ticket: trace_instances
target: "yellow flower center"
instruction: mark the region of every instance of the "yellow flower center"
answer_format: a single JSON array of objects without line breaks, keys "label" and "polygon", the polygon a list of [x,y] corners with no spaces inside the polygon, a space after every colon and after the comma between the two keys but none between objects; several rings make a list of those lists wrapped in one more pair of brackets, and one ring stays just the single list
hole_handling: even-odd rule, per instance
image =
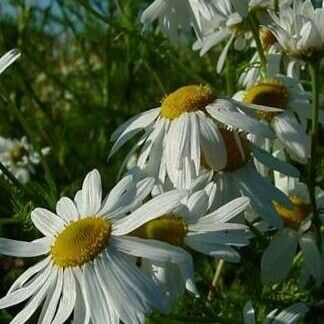
[{"label": "yellow flower center", "polygon": [[16,163],[21,161],[22,160],[24,156],[28,156],[28,151],[22,146],[18,144],[17,144],[13,146],[9,153],[10,155],[10,159],[14,162]]},{"label": "yellow flower center", "polygon": [[277,42],[277,40],[275,36],[270,29],[264,26],[260,29],[260,37],[262,44],[263,48],[266,50],[268,50],[271,46]]},{"label": "yellow flower center", "polygon": [[311,211],[311,207],[310,204],[306,203],[300,198],[296,196],[291,196],[290,199],[294,206],[291,210],[281,205],[276,202],[273,203],[275,209],[283,221],[285,225],[286,226],[291,228],[297,231],[300,225],[309,215]]},{"label": "yellow flower center", "polygon": [[[249,88],[245,93],[244,102],[250,103],[283,109],[286,109],[289,100],[288,95],[288,91],[286,87],[276,80],[264,80]],[[272,112],[258,111],[257,113],[260,118],[270,122],[275,114]]]},{"label": "yellow flower center", "polygon": [[108,244],[111,233],[111,222],[101,217],[90,217],[71,222],[56,238],[55,242],[51,249],[50,253],[55,264],[60,267],[71,267],[80,266],[96,257]]},{"label": "yellow flower center", "polygon": [[148,239],[153,239],[161,241],[166,242],[173,245],[179,246],[183,245],[184,238],[188,232],[188,227],[186,223],[183,218],[178,216],[174,214],[168,214],[155,219],[150,221],[133,231],[132,235],[138,237]]},{"label": "yellow flower center", "polygon": [[193,112],[199,110],[204,110],[207,105],[213,102],[217,97],[209,86],[195,85],[188,86],[182,87],[169,95],[162,100],[160,114],[164,117],[170,119],[174,119],[178,117],[182,114],[186,112]]}]

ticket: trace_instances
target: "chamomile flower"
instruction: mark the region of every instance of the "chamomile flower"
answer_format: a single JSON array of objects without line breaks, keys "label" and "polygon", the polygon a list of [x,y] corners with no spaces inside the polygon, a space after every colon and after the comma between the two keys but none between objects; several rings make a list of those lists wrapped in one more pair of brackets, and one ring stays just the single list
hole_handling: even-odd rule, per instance
[{"label": "chamomile flower", "polygon": [[127,235],[148,221],[168,213],[179,205],[179,201],[184,197],[185,191],[173,191],[155,198],[143,204],[143,201],[149,193],[154,182],[153,178],[147,178],[135,184],[131,176],[122,179],[103,201],[100,175],[95,169],[86,176],[81,189],[75,196],[74,201],[66,197],[61,198],[56,205],[56,213],[40,208],[33,209],[31,217],[34,224],[45,237],[29,242],[18,241],[0,238],[0,254],[23,257],[46,256],[42,260],[22,274],[13,284],[6,295],[0,299],[0,309],[7,308],[28,300],[27,304],[15,317],[11,323],[25,323],[42,304],[38,322],[43,323],[64,323],[72,315],[74,323],[119,323],[119,318],[125,323],[143,323],[145,314],[153,307],[163,312],[166,308],[163,296],[158,286],[135,265],[132,256],[155,261],[176,263],[183,272],[184,277],[192,277],[192,269],[191,258],[179,248],[166,245],[157,241],[137,239],[135,244]]},{"label": "chamomile flower", "polygon": [[252,38],[249,25],[246,19],[238,13],[232,5],[231,0],[218,0],[215,5],[217,10],[211,21],[205,24],[202,33],[202,37],[196,41],[192,48],[195,50],[199,50],[201,55],[206,54],[211,48],[224,41],[228,40],[219,57],[217,65],[217,72],[221,71],[224,65],[227,55],[229,49],[234,41],[234,47],[237,51],[243,49]]},{"label": "chamomile flower", "polygon": [[240,196],[250,197],[252,210],[258,214],[274,226],[280,228],[284,224],[278,216],[272,202],[276,200],[280,201],[284,206],[291,207],[288,197],[278,189],[265,177],[264,177],[257,171],[253,160],[255,159],[265,166],[273,170],[279,170],[284,173],[297,176],[300,174],[296,168],[282,160],[276,158],[271,154],[253,144],[242,134],[237,133],[236,131],[222,130],[224,140],[228,158],[226,166],[222,171],[215,171],[208,162],[204,161],[202,167],[208,172],[214,171],[213,181],[218,189],[217,194],[214,199],[212,209],[216,208],[233,199]]},{"label": "chamomile flower", "polygon": [[[275,309],[268,314],[267,313],[266,319],[261,323],[266,324],[294,324],[299,323],[299,321],[303,319],[306,314],[309,310],[307,306],[301,302],[292,305],[280,311],[277,309]],[[256,324],[256,317],[255,310],[252,304],[249,300],[243,308],[243,312],[244,324]]]},{"label": "chamomile flower", "polygon": [[[35,166],[40,163],[40,158],[38,153],[34,151],[34,150],[27,140],[25,136],[20,139],[21,140],[4,138],[0,136],[0,160],[3,165],[17,178],[17,180],[23,183],[27,183],[30,179],[32,174],[35,173]],[[42,153],[46,156],[49,152],[51,150],[47,147],[42,149]]]},{"label": "chamomile flower", "polygon": [[[303,261],[301,281],[303,281],[311,275],[319,285],[324,279],[324,267],[323,260],[317,246],[315,237],[312,228],[312,217],[311,206],[309,200],[308,190],[305,184],[300,182],[298,179],[285,176],[279,173],[275,172],[275,183],[277,187],[290,197],[293,207],[289,209],[275,200],[273,204],[278,214],[284,223],[284,228],[279,230],[275,235],[262,255],[261,264],[261,278],[264,283],[278,283],[285,279],[292,268],[294,259],[299,249]],[[324,207],[323,191],[318,189],[316,197],[318,208]]]},{"label": "chamomile flower", "polygon": [[292,7],[286,7],[279,11],[277,16],[274,12],[270,13],[273,23],[269,25],[284,53],[289,56],[305,60],[320,58],[324,55],[324,9],[322,6],[315,9],[311,0],[302,1],[294,0]]},{"label": "chamomile flower", "polygon": [[141,22],[145,25],[150,24],[157,19],[162,30],[173,42],[179,41],[186,32],[193,28],[198,36],[200,33],[201,25],[203,20],[209,21],[214,13],[215,9],[213,1],[203,0],[155,0],[143,13],[141,17]]},{"label": "chamomile flower", "polygon": [[159,108],[150,110],[135,117],[120,127],[112,134],[111,140],[116,142],[111,150],[110,156],[116,152],[120,147],[141,130],[145,130],[145,133],[130,153],[130,157],[134,152],[139,152],[137,156],[137,166],[142,170],[164,183],[167,175],[175,188],[190,188],[192,180],[199,175],[202,159],[216,170],[221,170],[225,168],[227,161],[227,154],[221,130],[228,127],[255,134],[262,137],[272,137],[272,130],[268,126],[254,118],[249,116],[243,111],[250,111],[243,103],[238,103],[229,98],[218,97],[210,87],[193,85],[180,88],[166,97]]},{"label": "chamomile flower", "polygon": [[0,74],[9,66],[16,60],[20,57],[20,53],[15,49],[13,49],[9,51],[0,58]]},{"label": "chamomile flower", "polygon": [[[184,201],[181,207],[168,214],[148,222],[132,233],[132,235],[142,238],[160,240],[175,246],[188,247],[198,252],[225,260],[231,262],[240,262],[240,256],[236,248],[250,244],[246,237],[247,226],[234,221],[234,218],[241,214],[245,210],[249,204],[249,199],[245,197],[237,198],[214,211],[210,211],[209,194],[216,189],[214,184],[210,184],[205,189],[197,191]],[[176,266],[172,264],[163,264],[156,262],[147,261],[143,264],[143,268],[157,280],[162,283],[165,288],[171,304],[182,295],[185,287],[185,280]]]},{"label": "chamomile flower", "polygon": [[[303,89],[299,79],[279,74],[280,56],[274,55],[271,56],[274,58],[272,66],[269,70],[268,77],[259,81],[245,90],[238,93],[233,98],[244,102],[248,105],[250,103],[270,107],[275,107],[284,110],[280,113],[266,112],[257,112],[259,118],[268,123],[271,123],[277,138],[281,144],[285,147],[291,158],[301,163],[307,163],[310,156],[310,140],[306,131],[307,127],[307,122],[311,117],[311,93]],[[275,60],[276,56],[279,59]]]}]

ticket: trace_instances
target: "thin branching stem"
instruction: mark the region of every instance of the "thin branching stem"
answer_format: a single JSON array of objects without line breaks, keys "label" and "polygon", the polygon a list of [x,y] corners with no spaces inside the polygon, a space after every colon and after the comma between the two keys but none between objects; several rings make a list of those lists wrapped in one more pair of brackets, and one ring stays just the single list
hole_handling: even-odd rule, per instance
[{"label": "thin branching stem", "polygon": [[313,222],[315,226],[316,237],[319,248],[321,249],[321,223],[319,215],[319,211],[317,207],[316,196],[316,185],[317,173],[316,168],[318,160],[317,154],[317,150],[319,137],[319,123],[320,93],[320,62],[317,60],[311,61],[308,65],[312,83],[312,119],[310,135],[311,137],[311,156],[309,160],[308,167],[308,183],[310,198],[310,202],[312,207],[313,215]]}]

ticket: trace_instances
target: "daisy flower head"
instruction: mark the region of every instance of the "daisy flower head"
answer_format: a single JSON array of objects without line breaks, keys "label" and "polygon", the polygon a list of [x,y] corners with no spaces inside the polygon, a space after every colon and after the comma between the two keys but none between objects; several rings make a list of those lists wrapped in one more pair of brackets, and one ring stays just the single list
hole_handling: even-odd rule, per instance
[{"label": "daisy flower head", "polygon": [[214,173],[212,181],[215,183],[218,190],[213,202],[212,209],[216,208],[233,199],[240,196],[245,196],[250,198],[250,203],[252,210],[276,227],[281,228],[283,224],[282,220],[278,216],[274,207],[272,201],[277,199],[284,205],[288,207],[291,205],[287,196],[273,185],[269,180],[258,172],[255,166],[255,160],[264,166],[273,170],[279,170],[285,174],[295,176],[299,176],[299,171],[293,166],[275,157],[264,149],[260,148],[247,139],[245,135],[232,130],[222,130],[222,133],[227,153],[228,162],[225,168],[220,171],[214,170],[208,162],[204,161],[203,168],[208,172],[213,171]]},{"label": "daisy flower head", "polygon": [[180,88],[164,98],[160,107],[143,113],[135,117],[121,126],[112,134],[111,140],[116,142],[111,150],[110,156],[114,153],[133,136],[142,130],[146,132],[135,146],[131,154],[138,152],[137,165],[141,170],[145,169],[146,173],[164,183],[167,175],[174,187],[189,189],[193,179],[199,175],[201,163],[205,161],[215,170],[223,170],[226,166],[228,160],[222,130],[228,128],[232,128],[270,138],[273,134],[270,127],[244,113],[249,110],[242,103],[238,103],[230,98],[218,97],[214,90],[208,86],[192,85]]},{"label": "daisy flower head", "polygon": [[[261,323],[266,324],[295,324],[300,322],[304,318],[306,314],[309,310],[307,306],[301,302],[292,305],[280,311],[277,309],[275,309],[268,314],[267,313],[266,319]],[[256,317],[255,310],[252,304],[249,300],[243,308],[243,312],[244,324],[256,324]]]},{"label": "daisy flower head", "polygon": [[[34,150],[27,140],[25,136],[20,139],[11,139],[5,138],[0,136],[0,162],[15,176],[17,180],[23,183],[27,183],[30,179],[32,174],[35,173],[35,166],[40,163],[40,158],[38,153],[34,151]],[[42,149],[42,154],[46,155],[49,153],[50,149],[47,147]]]},{"label": "daisy flower head", "polygon": [[210,49],[224,41],[228,40],[220,55],[217,64],[217,72],[221,72],[222,69],[226,60],[227,54],[233,42],[235,50],[242,50],[252,38],[252,34],[250,31],[249,25],[246,19],[236,11],[230,0],[218,0],[215,5],[217,10],[211,21],[205,24],[202,30],[202,35],[193,46],[193,50],[199,50],[201,56],[207,53]]},{"label": "daisy flower head", "polygon": [[[267,107],[273,107],[281,109],[281,112],[261,111],[255,112],[261,120],[271,124],[276,134],[276,138],[285,148],[290,157],[300,163],[307,163],[310,156],[310,140],[306,130],[308,121],[311,119],[311,93],[303,89],[299,79],[279,74],[280,57],[276,64],[272,64],[272,68],[269,72],[268,77],[260,80],[243,91],[238,92],[234,97],[237,100],[245,102],[246,105],[255,104]],[[278,57],[274,53],[273,57]]]},{"label": "daisy flower head", "polygon": [[314,8],[311,0],[302,1],[294,0],[291,7],[284,7],[279,11],[278,15],[272,12],[268,12],[272,18],[272,22],[269,26],[274,34],[284,53],[289,56],[307,61],[310,60],[323,57],[324,53],[324,9],[322,4],[320,8]]},{"label": "daisy flower head", "polygon": [[0,58],[0,74],[9,66],[20,57],[20,53],[15,49],[13,49],[9,51],[1,57]]},{"label": "daisy flower head", "polygon": [[[275,171],[275,183],[277,187],[288,195],[292,203],[292,208],[287,208],[276,201],[272,202],[279,216],[284,221],[284,227],[277,232],[262,255],[261,264],[261,278],[264,283],[278,283],[285,279],[291,270],[296,256],[299,251],[302,258],[301,283],[305,284],[311,275],[319,285],[324,280],[324,268],[323,259],[317,246],[315,237],[312,226],[312,214],[309,196],[307,186],[296,178],[287,177]],[[318,188],[316,199],[318,208],[323,208],[324,202],[324,192]]]},{"label": "daisy flower head", "polygon": [[142,13],[141,20],[144,26],[150,24],[156,20],[159,20],[159,25],[163,32],[165,34],[169,37],[171,41],[176,42],[180,41],[186,33],[188,33],[192,27],[197,35],[200,35],[201,26],[203,21],[209,21],[212,17],[214,15],[215,9],[213,1],[205,0],[156,0]]},{"label": "daisy flower head", "polygon": [[136,239],[135,244],[127,235],[148,221],[170,212],[179,205],[179,201],[185,196],[185,191],[172,191],[143,203],[155,181],[151,177],[135,183],[131,176],[123,178],[110,192],[106,198],[102,200],[101,180],[98,170],[93,170],[86,176],[81,189],[77,193],[73,201],[66,197],[61,198],[56,205],[56,214],[40,207],[33,210],[31,216],[33,223],[45,237],[30,242],[26,242],[0,238],[0,254],[20,257],[28,257],[45,256],[42,260],[22,274],[13,284],[6,295],[0,299],[0,309],[6,308],[29,300],[25,307],[15,316],[11,323],[25,323],[41,305],[43,305],[39,317],[39,323],[64,323],[72,315],[74,323],[118,323],[119,319],[126,323],[144,323],[144,317],[153,307],[163,312],[166,310],[164,299],[159,287],[137,267],[133,257],[146,258],[153,261],[176,263],[183,272],[184,277],[192,277],[192,259],[178,248],[163,245],[156,241]]},{"label": "daisy flower head", "polygon": [[[214,184],[209,184],[202,190],[196,191],[187,198],[182,201],[182,205],[173,212],[146,223],[137,230],[133,232],[133,235],[145,239],[153,239],[163,241],[174,246],[186,247],[209,256],[216,257],[227,261],[236,263],[240,261],[240,255],[236,249],[248,245],[249,241],[246,237],[247,226],[239,223],[235,219],[246,209],[249,204],[249,199],[245,197],[241,197],[233,200],[214,211],[210,211],[210,204],[209,195],[216,189]],[[146,261],[142,266],[145,271],[164,285],[171,304],[182,295],[185,287],[185,280],[177,268],[171,264],[163,264],[155,262]]]}]

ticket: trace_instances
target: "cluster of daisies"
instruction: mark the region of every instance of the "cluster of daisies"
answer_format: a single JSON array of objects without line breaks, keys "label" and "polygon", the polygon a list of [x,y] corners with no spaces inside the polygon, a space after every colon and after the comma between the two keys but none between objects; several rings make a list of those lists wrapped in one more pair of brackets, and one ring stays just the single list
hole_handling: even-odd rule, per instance
[{"label": "cluster of daisies", "polygon": [[[0,254],[18,257],[43,257],[17,278],[6,295],[0,299],[0,310],[28,301],[10,323],[26,323],[40,307],[38,323],[63,323],[69,319],[76,323],[144,323],[146,317],[153,309],[166,314],[186,291],[196,299],[201,295],[195,284],[193,262],[190,250],[227,262],[240,263],[240,248],[250,245],[255,236],[263,236],[268,245],[263,252],[260,265],[261,281],[265,284],[280,284],[287,278],[296,262],[300,262],[300,285],[312,284],[318,288],[324,280],[321,221],[318,211],[324,207],[324,193],[313,181],[311,186],[300,180],[300,172],[307,164],[312,166],[317,125],[324,122],[324,116],[315,104],[321,104],[322,97],[303,88],[307,82],[299,77],[309,66],[318,68],[324,53],[324,7],[315,8],[311,1],[229,0],[156,0],[142,13],[141,20],[145,27],[157,21],[160,29],[174,43],[196,38],[191,47],[204,55],[215,47],[223,46],[215,68],[220,73],[231,50],[255,49],[255,53],[238,78],[240,91],[229,97],[208,85],[185,85],[165,96],[159,107],[145,111],[126,122],[113,133],[110,157],[136,135],[139,139],[125,158],[122,168],[123,177],[108,194],[102,192],[101,178],[97,169],[87,173],[81,188],[72,199],[63,196],[57,203],[55,212],[40,207],[32,211],[31,220],[44,237],[28,242],[0,238]],[[22,141],[0,139],[0,163],[23,182],[27,182],[40,158],[23,137]],[[275,310],[268,314],[265,323],[297,323],[308,311],[306,304],[298,303],[283,310]],[[251,302],[247,301],[242,313],[242,323],[256,323],[255,312]],[[1,71],[18,57],[17,52],[9,52],[0,60]]]}]

